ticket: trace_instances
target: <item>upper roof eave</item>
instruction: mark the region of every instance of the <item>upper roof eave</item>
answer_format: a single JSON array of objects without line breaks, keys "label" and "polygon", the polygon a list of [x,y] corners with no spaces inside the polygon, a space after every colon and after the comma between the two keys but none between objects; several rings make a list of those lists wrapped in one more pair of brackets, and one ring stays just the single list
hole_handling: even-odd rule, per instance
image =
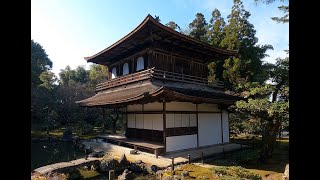
[{"label": "upper roof eave", "polygon": [[121,43],[129,38],[142,28],[143,28],[146,23],[147,25],[147,22],[151,22],[158,27],[181,38],[192,42],[206,47],[217,52],[228,55],[235,55],[239,52],[235,50],[226,50],[214,47],[208,44],[195,39],[186,35],[182,34],[163,25],[157,21],[149,14],[148,14],[146,18],[133,30],[128,34],[116,42],[105,49],[92,56],[86,57],[83,58],[89,62],[92,62],[93,59],[106,52],[111,50]]}]

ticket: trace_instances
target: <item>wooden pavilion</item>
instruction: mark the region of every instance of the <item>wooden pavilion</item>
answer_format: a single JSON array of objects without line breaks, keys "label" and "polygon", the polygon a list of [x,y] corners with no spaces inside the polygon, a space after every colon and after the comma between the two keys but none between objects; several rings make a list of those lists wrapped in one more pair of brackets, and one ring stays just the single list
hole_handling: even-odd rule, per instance
[{"label": "wooden pavilion", "polygon": [[155,20],[152,16],[148,15],[138,27],[117,42],[93,56],[85,57],[87,61],[107,66],[109,70],[109,80],[97,85],[95,96],[77,102],[80,107],[97,107],[102,108],[123,107],[126,126],[126,138],[108,138],[110,140],[124,143],[155,150],[156,154],[214,145],[218,144],[229,143],[229,118],[226,108],[241,98],[224,93],[223,82],[218,81],[208,82],[208,71],[207,64],[220,58],[225,58],[235,55],[237,51],[219,49],[168,28]]}]

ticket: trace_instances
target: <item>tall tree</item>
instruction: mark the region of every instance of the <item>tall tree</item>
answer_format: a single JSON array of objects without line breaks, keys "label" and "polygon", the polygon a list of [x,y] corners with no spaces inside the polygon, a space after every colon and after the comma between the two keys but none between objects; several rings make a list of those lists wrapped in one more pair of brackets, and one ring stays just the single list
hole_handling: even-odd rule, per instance
[{"label": "tall tree", "polygon": [[89,84],[93,89],[99,83],[103,82],[109,79],[109,72],[107,67],[102,65],[96,64],[94,64],[90,66],[89,75]]},{"label": "tall tree", "polygon": [[89,76],[88,71],[83,67],[85,66],[78,66],[75,71],[75,79],[76,81],[81,83],[85,83],[87,82],[89,77],[87,76]]},{"label": "tall tree", "polygon": [[64,85],[68,85],[71,80],[75,81],[76,78],[74,77],[76,77],[75,72],[75,70],[72,70],[70,66],[69,65],[64,68],[66,69],[61,69],[59,74],[60,80],[60,84]]},{"label": "tall tree", "polygon": [[203,14],[202,13],[198,13],[197,12],[196,17],[189,25],[190,31],[190,36],[201,41],[206,42],[208,41],[207,34],[207,23]]},{"label": "tall tree", "polygon": [[225,37],[221,40],[220,46],[227,49],[238,50],[239,52],[237,57],[232,57],[226,60],[223,66],[224,66],[223,77],[227,82],[226,84],[228,89],[235,91],[241,91],[241,90],[246,82],[251,82],[255,81],[261,83],[267,80],[262,76],[257,75],[262,71],[262,59],[267,56],[266,51],[269,49],[273,49],[271,45],[257,45],[258,40],[255,36],[256,32],[253,25],[249,21],[250,13],[244,9],[243,3],[239,0],[234,0],[234,4],[232,8],[231,13],[228,17],[228,25],[226,25],[224,29]]},{"label": "tall tree", "polygon": [[[283,6],[279,6],[278,9],[284,13],[284,16],[280,17],[272,17],[271,19],[279,23],[288,23],[289,21],[289,5],[281,5]],[[256,4],[258,2],[266,3],[264,4],[269,4],[274,2],[277,0],[255,0]],[[288,0],[279,0],[282,2],[286,1]]]},{"label": "tall tree", "polygon": [[51,90],[54,88],[55,84],[55,83],[57,80],[57,78],[53,72],[49,71],[45,71],[41,73],[39,77],[42,82],[42,84],[38,85],[45,88]]},{"label": "tall tree", "polygon": [[210,22],[208,25],[208,30],[207,32],[208,36],[208,40],[212,46],[213,45],[215,47],[220,47],[221,42],[225,35],[223,30],[226,24],[223,17],[221,17],[221,14],[219,10],[218,9],[214,9],[212,13],[212,18],[211,16]]},{"label": "tall tree", "polygon": [[289,67],[289,57],[282,59],[278,58],[275,65],[271,64],[272,68],[270,68],[269,73],[270,80],[272,80],[272,84],[260,85],[254,84],[246,93],[247,98],[248,96],[248,101],[240,101],[236,102],[236,106],[235,110],[239,113],[239,117],[245,117],[246,120],[252,119],[256,122],[255,126],[259,126],[262,130],[262,134],[263,146],[261,152],[261,157],[264,159],[270,158],[272,155],[277,135],[283,125],[288,125],[289,113],[289,73],[288,75]]},{"label": "tall tree", "polygon": [[177,30],[175,31],[179,30],[180,31],[181,30],[180,26],[173,21],[171,21],[167,23],[166,26],[173,30]]},{"label": "tall tree", "polygon": [[[215,47],[220,47],[220,45],[223,38],[224,40],[225,34],[223,30],[225,26],[225,22],[221,15],[220,11],[218,9],[214,9],[212,13],[212,16],[208,25],[207,38],[208,36],[208,42]],[[220,80],[222,80],[223,67],[224,61],[223,59],[218,59],[208,64],[209,75],[208,78],[209,81]]]},{"label": "tall tree", "polygon": [[36,86],[40,84],[41,82],[39,78],[40,74],[45,71],[50,70],[52,67],[52,61],[49,59],[47,54],[43,48],[40,44],[31,40],[31,84],[32,86]]},{"label": "tall tree", "polygon": [[32,119],[31,120],[32,124],[44,124],[47,116],[48,116],[48,112],[47,108],[52,104],[52,96],[54,88],[54,81],[55,81],[53,73],[49,71],[52,67],[52,61],[48,57],[43,47],[38,43],[31,40],[31,115]]}]

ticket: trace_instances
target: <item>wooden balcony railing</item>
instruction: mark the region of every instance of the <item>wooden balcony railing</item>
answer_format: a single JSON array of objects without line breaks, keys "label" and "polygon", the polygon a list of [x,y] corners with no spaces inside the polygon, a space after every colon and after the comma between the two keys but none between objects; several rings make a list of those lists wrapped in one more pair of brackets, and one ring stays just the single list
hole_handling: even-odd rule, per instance
[{"label": "wooden balcony railing", "polygon": [[99,91],[104,90],[122,85],[131,83],[148,79],[159,79],[169,81],[173,81],[187,83],[202,85],[208,85],[214,87],[221,88],[225,87],[222,81],[218,81],[208,82],[207,78],[203,78],[184,74],[182,74],[171,72],[160,70],[153,68],[135,73],[122,76],[111,79],[97,85],[96,87],[96,91]]}]

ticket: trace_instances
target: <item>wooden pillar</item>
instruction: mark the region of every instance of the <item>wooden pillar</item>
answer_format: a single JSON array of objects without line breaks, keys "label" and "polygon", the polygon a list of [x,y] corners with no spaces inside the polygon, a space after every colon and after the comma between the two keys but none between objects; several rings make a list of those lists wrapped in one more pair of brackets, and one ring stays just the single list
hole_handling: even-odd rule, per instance
[{"label": "wooden pillar", "polygon": [[131,59],[132,63],[132,72],[130,73],[134,73],[135,71],[135,67],[134,58]]},{"label": "wooden pillar", "polygon": [[220,143],[223,143],[223,122],[222,115],[223,117],[222,112],[222,107],[220,104],[221,110],[221,140],[222,142]]},{"label": "wooden pillar", "polygon": [[163,141],[165,148],[164,147],[164,152],[166,152],[166,102],[164,98],[163,103]]},{"label": "wooden pillar", "polygon": [[229,117],[229,111],[227,111],[228,115],[228,129],[229,137],[228,142],[230,142],[230,130]]},{"label": "wooden pillar", "polygon": [[102,124],[103,126],[102,129],[103,127],[102,132],[105,133],[105,108],[102,108],[103,112],[103,124]]},{"label": "wooden pillar", "polygon": [[125,130],[124,128],[125,132],[125,137],[127,133],[128,123],[128,115],[127,111],[128,113],[127,107],[129,106],[126,106],[125,111],[126,112],[122,115],[125,115]]},{"label": "wooden pillar", "polygon": [[199,147],[199,127],[198,124],[199,126],[198,117],[198,104],[196,104],[196,116],[197,130],[197,147]]}]

